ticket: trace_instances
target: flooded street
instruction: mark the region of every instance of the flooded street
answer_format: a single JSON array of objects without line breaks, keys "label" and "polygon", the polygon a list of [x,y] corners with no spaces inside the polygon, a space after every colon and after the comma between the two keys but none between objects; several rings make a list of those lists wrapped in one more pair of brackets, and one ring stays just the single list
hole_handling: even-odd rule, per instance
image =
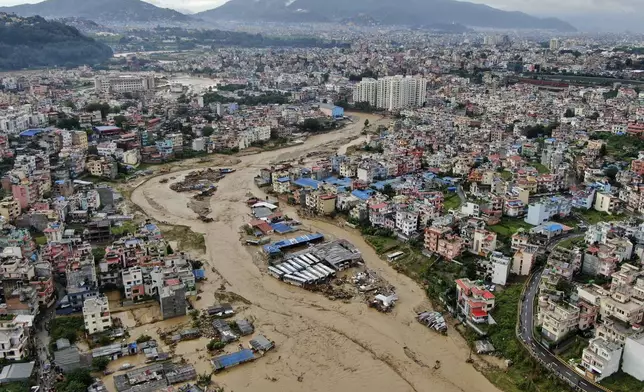
[{"label": "flooded street", "polygon": [[[240,239],[239,227],[250,221],[249,210],[244,202],[250,194],[264,196],[252,181],[260,169],[278,161],[295,159],[324,148],[333,148],[343,152],[357,141],[347,144],[347,138],[359,138],[365,118],[374,126],[390,122],[376,116],[359,114],[355,123],[341,130],[311,137],[303,145],[241,157],[241,162],[234,166],[237,171],[221,180],[211,202],[213,223],[202,223],[187,206],[188,195],[172,191],[167,184],[159,183],[165,178],[180,177],[182,173],[168,174],[150,179],[132,193],[132,200],[151,217],[159,221],[188,226],[197,232],[204,233],[207,249],[205,257],[207,280],[199,286],[201,299],[195,303],[200,310],[219,302],[216,296],[223,284],[227,293],[234,293],[250,303],[232,302],[236,309],[241,309],[241,316],[255,319],[255,329],[276,342],[277,349],[256,361],[214,376],[213,380],[229,391],[370,391],[485,392],[498,390],[466,361],[469,353],[466,342],[452,329],[447,337],[436,334],[415,321],[415,311],[428,309],[429,304],[422,288],[415,282],[390,268],[356,232],[323,222],[303,220],[304,228],[323,233],[328,238],[345,238],[359,248],[368,267],[375,270],[396,288],[400,301],[391,313],[383,314],[369,308],[360,301],[332,301],[321,295],[282,283],[265,273],[267,263],[259,256],[260,248],[242,246]],[[199,373],[210,372],[209,356],[205,349],[207,338],[177,344],[175,354],[194,364]],[[142,332],[154,337],[157,330],[183,323],[189,325],[189,320],[173,319],[133,328],[130,333],[133,340]],[[284,208],[289,216],[296,216],[294,209]],[[441,369],[433,369],[437,360],[441,361]],[[225,349],[230,352],[237,350],[234,344]],[[113,390],[113,384],[108,380],[107,387]]]}]

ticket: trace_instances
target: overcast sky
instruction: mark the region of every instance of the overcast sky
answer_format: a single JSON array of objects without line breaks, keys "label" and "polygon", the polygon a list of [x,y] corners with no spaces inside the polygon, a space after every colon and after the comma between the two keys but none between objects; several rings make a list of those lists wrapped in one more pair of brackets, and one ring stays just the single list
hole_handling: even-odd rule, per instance
[{"label": "overcast sky", "polygon": [[[494,7],[506,10],[521,11],[534,14],[555,16],[559,14],[598,13],[599,12],[622,12],[643,14],[641,6],[643,0],[470,0],[468,1],[479,3],[484,3]],[[226,2],[226,0],[144,0],[159,6],[176,9],[182,11],[191,11],[196,12],[213,8]],[[0,6],[14,5],[25,3],[36,3],[43,0],[0,0]]]}]

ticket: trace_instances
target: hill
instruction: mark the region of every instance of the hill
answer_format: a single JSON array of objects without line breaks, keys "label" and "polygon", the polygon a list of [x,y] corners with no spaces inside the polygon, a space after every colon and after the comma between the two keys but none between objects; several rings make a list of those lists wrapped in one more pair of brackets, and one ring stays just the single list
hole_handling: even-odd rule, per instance
[{"label": "hill", "polygon": [[276,0],[231,0],[217,8],[196,14],[199,18],[215,20],[265,21],[280,22],[332,22],[358,17],[388,25],[408,25],[421,26],[451,23],[474,27],[501,28],[546,29],[565,31],[575,31],[574,26],[555,18],[538,18],[524,13],[503,11],[485,5],[453,0],[399,0],[395,2],[388,0],[329,0],[325,1],[313,0],[296,0],[292,1]]},{"label": "hill", "polygon": [[21,17],[4,13],[0,13],[0,64],[1,71],[40,67],[92,65],[109,59],[112,55],[112,51],[109,47],[81,34],[76,28],[57,22],[50,22],[41,17]]},{"label": "hill", "polygon": [[161,8],[139,0],[46,0],[35,4],[24,4],[11,7],[0,7],[0,12],[14,13],[21,16],[41,16],[45,18],[66,18],[70,17],[90,19],[101,24],[129,24],[152,23],[177,23],[190,22],[193,18],[170,9]]}]

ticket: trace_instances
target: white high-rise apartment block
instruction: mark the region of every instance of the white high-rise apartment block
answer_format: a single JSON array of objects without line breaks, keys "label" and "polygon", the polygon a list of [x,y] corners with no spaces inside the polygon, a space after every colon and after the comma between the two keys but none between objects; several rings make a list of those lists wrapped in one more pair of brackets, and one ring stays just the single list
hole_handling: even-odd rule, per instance
[{"label": "white high-rise apartment block", "polygon": [[114,93],[137,92],[151,90],[155,88],[155,79],[153,75],[145,76],[123,75],[118,76],[97,76],[95,79],[95,89],[96,93]]},{"label": "white high-rise apartment block", "polygon": [[422,106],[425,101],[427,80],[423,78],[414,78],[410,76],[405,77],[399,75],[391,77],[386,77],[378,80],[378,85],[376,105],[379,108],[390,110]]},{"label": "white high-rise apartment block", "polygon": [[354,102],[367,102],[375,108],[376,104],[378,81],[374,79],[370,78],[365,78],[355,86],[353,94],[353,98]]},{"label": "white high-rise apartment block", "polygon": [[385,77],[377,80],[371,79],[365,79],[359,83],[354,90],[354,102],[369,102],[370,105],[381,109],[394,110],[422,106],[425,101],[427,85],[427,80],[423,78],[397,75],[398,76]]}]

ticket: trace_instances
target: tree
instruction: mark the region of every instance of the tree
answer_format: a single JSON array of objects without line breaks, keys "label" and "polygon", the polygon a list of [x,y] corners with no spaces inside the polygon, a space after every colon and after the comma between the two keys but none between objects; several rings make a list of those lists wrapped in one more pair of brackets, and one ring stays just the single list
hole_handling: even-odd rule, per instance
[{"label": "tree", "polygon": [[573,109],[567,108],[564,114],[564,117],[569,118],[575,117],[575,113]]},{"label": "tree", "polygon": [[123,125],[128,121],[126,116],[120,115],[113,118],[116,126],[120,128],[123,128]]},{"label": "tree", "polygon": [[213,127],[209,126],[207,126],[202,129],[202,135],[205,137],[210,137],[214,132],[214,131]]},{"label": "tree", "polygon": [[166,254],[169,255],[173,254],[174,252],[170,244],[168,244],[166,250]]},{"label": "tree", "polygon": [[607,153],[607,149],[606,144],[602,144],[600,148],[600,156],[605,157]]},{"label": "tree", "polygon": [[95,263],[97,263],[101,261],[105,256],[106,253],[104,248],[100,247],[92,249],[92,254],[94,258]]},{"label": "tree", "polygon": [[62,119],[58,120],[56,124],[57,128],[65,129],[69,130],[80,129],[80,123],[78,119],[76,118],[64,118],[66,119]]},{"label": "tree", "polygon": [[92,360],[92,366],[98,371],[102,371],[106,369],[110,361],[108,357],[97,357]]},{"label": "tree", "polygon": [[615,166],[610,166],[604,169],[604,176],[605,174],[609,178],[611,182],[614,182],[617,174],[619,171],[619,169]]},{"label": "tree", "polygon": [[147,342],[153,339],[150,336],[146,335],[140,335],[136,340],[137,343],[139,344]]},{"label": "tree", "polygon": [[308,118],[301,124],[301,128],[306,131],[311,131],[315,132],[316,131],[320,131],[322,128],[321,120],[313,118]]},{"label": "tree", "polygon": [[369,120],[367,119],[365,119],[364,125],[365,127],[369,127]]},{"label": "tree", "polygon": [[110,110],[110,106],[106,103],[91,103],[85,107],[85,111],[89,112],[100,111],[101,113],[102,118],[106,118]]},{"label": "tree", "polygon": [[390,197],[392,197],[396,195],[396,192],[390,184],[386,184],[383,188],[382,193]]}]

